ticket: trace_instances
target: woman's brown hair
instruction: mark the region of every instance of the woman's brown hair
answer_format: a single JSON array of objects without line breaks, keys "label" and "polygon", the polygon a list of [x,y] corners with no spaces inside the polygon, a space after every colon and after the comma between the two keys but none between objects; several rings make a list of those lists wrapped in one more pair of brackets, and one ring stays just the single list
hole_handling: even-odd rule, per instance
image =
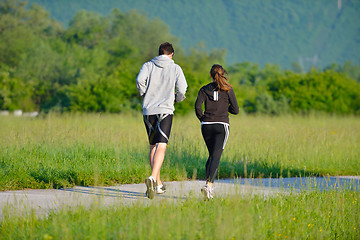
[{"label": "woman's brown hair", "polygon": [[220,65],[216,64],[214,64],[211,69],[210,72],[210,74],[212,78],[215,82],[220,90],[225,91],[227,92],[231,90],[232,87],[230,83],[228,83],[228,79],[225,75],[225,74],[228,75],[228,74],[224,68]]}]

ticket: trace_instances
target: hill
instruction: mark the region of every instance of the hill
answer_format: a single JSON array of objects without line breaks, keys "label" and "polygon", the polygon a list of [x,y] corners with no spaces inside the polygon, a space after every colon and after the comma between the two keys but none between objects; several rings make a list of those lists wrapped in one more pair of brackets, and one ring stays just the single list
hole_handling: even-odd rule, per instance
[{"label": "hill", "polygon": [[[193,105],[200,87],[209,81],[209,68],[215,63],[225,64],[231,78],[231,82],[240,105],[244,112],[251,113],[279,114],[296,113],[306,114],[313,111],[342,114],[360,114],[360,83],[360,67],[348,62],[341,64],[332,64],[323,69],[312,69],[306,73],[295,63],[292,71],[285,70],[278,65],[270,64],[260,67],[257,63],[247,62],[226,64],[224,50],[213,49],[208,52],[200,48],[191,49],[188,53],[182,48],[178,38],[171,34],[169,26],[159,19],[152,19],[136,10],[122,12],[118,9],[113,9],[109,14],[102,16],[98,13],[79,9],[65,29],[58,21],[50,18],[49,12],[39,5],[28,6],[21,0],[1,0],[0,5],[0,109],[11,111],[21,109],[25,111],[88,112],[127,112],[141,109],[141,101],[134,81],[142,64],[156,56],[158,44],[165,41],[173,42],[176,47],[175,59],[184,71],[188,83],[187,100],[177,105],[177,113],[188,113],[193,110]],[[239,45],[234,44],[228,55],[232,55]],[[284,45],[282,51],[287,52]],[[281,54],[274,54],[275,58]]]},{"label": "hill", "polygon": [[135,8],[151,18],[159,18],[170,26],[170,32],[179,38],[182,46],[186,49],[194,47],[203,47],[209,50],[215,48],[226,49],[228,64],[247,61],[256,63],[262,66],[266,63],[278,64],[284,68],[290,68],[292,63],[296,62],[305,69],[312,65],[319,67],[324,67],[334,62],[343,64],[347,59],[358,64],[360,53],[360,1],[354,0],[319,0],[315,1],[287,0],[270,1],[254,0],[221,0],[201,0],[197,1],[189,0],[176,1],[158,0],[153,1],[143,0],[130,1],[124,0],[109,0],[101,2],[93,0],[79,0],[75,1],[67,0],[58,1],[44,0],[29,0],[29,4],[36,3],[44,7],[50,12],[51,16],[62,22],[66,26],[78,10],[82,9],[107,15],[114,8],[119,8],[123,13]]}]

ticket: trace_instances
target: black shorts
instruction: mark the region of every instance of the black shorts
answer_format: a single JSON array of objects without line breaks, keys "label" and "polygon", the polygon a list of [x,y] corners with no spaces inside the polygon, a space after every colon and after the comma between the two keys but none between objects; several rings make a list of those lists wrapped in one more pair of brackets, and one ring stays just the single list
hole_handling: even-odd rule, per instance
[{"label": "black shorts", "polygon": [[172,125],[173,114],[157,114],[155,115],[144,115],[143,118],[146,129],[148,135],[149,143],[150,145],[154,145],[157,143],[168,143],[169,138]]}]

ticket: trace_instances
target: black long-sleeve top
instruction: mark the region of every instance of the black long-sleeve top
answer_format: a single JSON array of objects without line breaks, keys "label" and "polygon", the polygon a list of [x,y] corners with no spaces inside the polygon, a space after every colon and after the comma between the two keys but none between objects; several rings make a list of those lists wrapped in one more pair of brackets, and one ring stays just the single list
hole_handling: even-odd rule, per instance
[{"label": "black long-sleeve top", "polygon": [[[235,95],[233,89],[227,92],[219,90],[216,83],[213,82],[204,86],[199,90],[197,98],[195,104],[195,111],[196,115],[201,122],[220,122],[229,123],[229,113],[237,115],[239,113],[239,109]],[[205,106],[205,111],[203,112],[202,106],[204,102]]]}]

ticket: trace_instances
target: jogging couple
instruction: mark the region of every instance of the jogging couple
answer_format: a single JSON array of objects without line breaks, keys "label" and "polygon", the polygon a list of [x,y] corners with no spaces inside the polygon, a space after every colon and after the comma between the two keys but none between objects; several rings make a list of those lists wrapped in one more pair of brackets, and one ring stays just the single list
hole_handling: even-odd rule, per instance
[{"label": "jogging couple", "polygon": [[[137,77],[136,82],[139,93],[143,98],[143,118],[149,141],[150,146],[149,151],[149,159],[152,171],[150,177],[144,180],[147,188],[146,196],[151,199],[157,194],[165,193],[166,189],[162,183],[160,177],[160,170],[163,163],[167,144],[169,140],[172,123],[174,109],[174,102],[180,102],[184,100],[186,91],[188,86],[183,72],[180,66],[173,62],[174,50],[172,44],[165,42],[160,45],[159,50],[159,56],[157,56],[150,61],[143,64]],[[229,112],[233,114],[238,114],[239,109],[234,92],[231,86],[228,82],[227,73],[221,65],[214,64],[210,71],[211,82],[200,89],[195,104],[195,109],[196,115],[201,122],[201,131],[209,153],[209,157],[206,163],[206,184],[201,190],[205,199],[212,199],[214,195],[213,192],[213,185],[218,169],[221,156],[229,134]],[[204,103],[205,111],[201,110]]]}]

